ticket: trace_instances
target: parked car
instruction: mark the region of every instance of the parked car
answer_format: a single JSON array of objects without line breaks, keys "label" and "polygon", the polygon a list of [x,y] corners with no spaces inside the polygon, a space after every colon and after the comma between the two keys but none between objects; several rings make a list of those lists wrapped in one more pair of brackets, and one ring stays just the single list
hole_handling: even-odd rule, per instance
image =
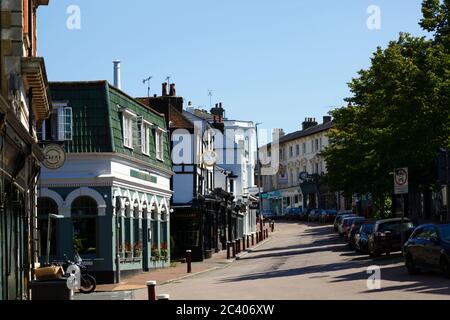
[{"label": "parked car", "polygon": [[364,219],[363,217],[358,217],[354,215],[350,215],[342,219],[342,223],[340,223],[338,227],[339,235],[342,236],[347,237],[353,222],[357,219],[365,220]]},{"label": "parked car", "polygon": [[355,236],[356,234],[359,230],[362,224],[363,224],[368,221],[364,218],[362,217],[355,217],[351,223],[352,223],[349,230],[347,234],[347,238],[348,244],[351,250],[354,250],[355,248]]},{"label": "parked car", "polygon": [[285,216],[286,219],[289,220],[299,220],[300,218],[300,213],[302,212],[301,208],[290,208]]},{"label": "parked car", "polygon": [[321,211],[321,209],[314,208],[316,209],[312,209],[308,216],[308,221],[311,222],[315,222],[319,220],[319,216]]},{"label": "parked car", "polygon": [[398,251],[402,249],[401,239],[403,234],[405,241],[409,237],[414,229],[414,225],[408,218],[404,218],[404,222],[402,226],[401,222],[401,218],[394,218],[390,219],[379,220],[375,222],[373,233],[369,237],[369,254],[372,258],[380,255],[383,253],[388,253]]},{"label": "parked car", "polygon": [[321,216],[321,222],[324,223],[333,222],[337,214],[337,211],[335,210],[324,210],[323,214]]},{"label": "parked car", "polygon": [[373,233],[374,223],[375,222],[368,222],[370,223],[365,223],[360,226],[359,230],[355,233],[354,242],[355,246],[355,250],[358,252],[364,253],[368,253],[368,243],[369,235]]},{"label": "parked car", "polygon": [[405,261],[405,265],[410,274],[416,274],[420,269],[438,270],[442,271],[446,277],[450,277],[450,224],[437,225],[435,224],[426,224],[416,228],[413,233],[405,244],[403,250]]},{"label": "parked car", "polygon": [[334,231],[337,232],[338,230],[338,225],[341,221],[341,217],[343,216],[347,216],[354,213],[351,211],[338,211],[334,220]]}]

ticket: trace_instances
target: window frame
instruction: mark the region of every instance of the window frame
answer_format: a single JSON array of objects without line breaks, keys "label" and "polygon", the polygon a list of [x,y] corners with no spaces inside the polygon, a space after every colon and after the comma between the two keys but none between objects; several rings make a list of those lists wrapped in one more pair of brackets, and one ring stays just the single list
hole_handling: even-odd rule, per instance
[{"label": "window frame", "polygon": [[144,155],[149,156],[150,156],[150,134],[152,125],[153,124],[145,120],[142,120],[141,127],[141,151]]},{"label": "window frame", "polygon": [[157,160],[164,162],[164,148],[163,133],[165,133],[165,129],[164,131],[163,129],[158,127],[159,128],[155,128],[155,155]]},{"label": "window frame", "polygon": [[[126,109],[122,109],[122,121],[123,146],[126,148],[133,150],[133,120],[137,115],[134,113]],[[127,138],[127,134],[129,135]]]}]

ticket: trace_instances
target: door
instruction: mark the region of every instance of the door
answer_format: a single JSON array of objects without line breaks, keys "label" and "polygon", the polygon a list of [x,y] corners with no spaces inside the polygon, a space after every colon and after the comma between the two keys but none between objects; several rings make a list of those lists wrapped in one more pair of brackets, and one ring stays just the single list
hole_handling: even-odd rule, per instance
[{"label": "door", "polygon": [[440,263],[441,248],[439,242],[438,231],[435,226],[427,226],[425,229],[425,233],[426,237],[424,247],[424,255],[425,265],[434,268],[439,267]]}]

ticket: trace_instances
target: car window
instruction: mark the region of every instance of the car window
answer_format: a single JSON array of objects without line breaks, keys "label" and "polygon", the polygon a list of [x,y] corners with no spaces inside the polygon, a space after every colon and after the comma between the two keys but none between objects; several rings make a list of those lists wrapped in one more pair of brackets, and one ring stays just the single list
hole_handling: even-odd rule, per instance
[{"label": "car window", "polygon": [[450,241],[450,224],[445,224],[447,225],[441,225],[440,228],[439,233],[441,240],[446,241]]}]

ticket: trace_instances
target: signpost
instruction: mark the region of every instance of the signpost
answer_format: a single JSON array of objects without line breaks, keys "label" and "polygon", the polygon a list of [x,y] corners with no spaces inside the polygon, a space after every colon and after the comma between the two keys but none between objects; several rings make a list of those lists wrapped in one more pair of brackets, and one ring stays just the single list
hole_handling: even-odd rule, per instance
[{"label": "signpost", "polygon": [[404,237],[404,229],[403,231],[404,226],[405,208],[405,204],[406,200],[404,195],[406,194],[407,195],[409,191],[409,181],[408,168],[398,168],[394,170],[394,193],[397,195],[403,195],[403,205],[404,207],[402,213],[400,230],[401,238],[402,251],[403,251]]}]

